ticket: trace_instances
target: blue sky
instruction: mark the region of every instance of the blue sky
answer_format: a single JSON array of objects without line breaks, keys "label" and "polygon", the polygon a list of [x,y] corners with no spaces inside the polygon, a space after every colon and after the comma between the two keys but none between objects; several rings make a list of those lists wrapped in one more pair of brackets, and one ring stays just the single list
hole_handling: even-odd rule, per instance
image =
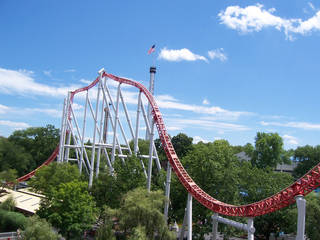
[{"label": "blue sky", "polygon": [[[15,129],[52,124],[59,128],[63,99],[68,92],[96,78],[98,70],[103,67],[110,73],[134,79],[148,85],[149,68],[154,62],[157,67],[155,94],[171,136],[183,132],[197,140],[211,141],[218,139],[227,139],[232,145],[243,145],[249,142],[253,143],[257,131],[278,132],[284,139],[286,149],[308,144],[319,145],[320,122],[319,109],[319,77],[320,3],[315,1],[214,1],[210,0],[196,1],[59,1],[30,0],[26,1],[0,0],[0,135],[9,136]],[[146,54],[152,44],[156,44],[156,51],[151,55]]]}]

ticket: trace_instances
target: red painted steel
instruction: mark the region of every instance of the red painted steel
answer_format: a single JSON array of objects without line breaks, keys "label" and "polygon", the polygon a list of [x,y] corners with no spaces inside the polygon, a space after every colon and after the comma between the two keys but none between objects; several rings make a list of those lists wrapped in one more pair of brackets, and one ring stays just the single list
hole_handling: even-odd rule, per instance
[{"label": "red painted steel", "polygon": [[31,172],[17,179],[18,182],[26,181],[35,175],[36,171],[43,167],[43,166],[48,165],[56,158],[59,152],[59,146],[57,146],[49,158],[42,164],[37,168]]},{"label": "red painted steel", "polygon": [[[316,188],[320,186],[320,163],[293,184],[272,196],[257,202],[246,205],[237,206],[222,202],[210,196],[199,187],[188,174],[179,160],[166,129],[162,116],[153,96],[151,94],[141,83],[112,75],[104,72],[103,76],[114,80],[120,83],[127,84],[139,88],[141,92],[143,92],[152,106],[152,113],[154,121],[156,125],[161,142],[171,166],[179,179],[181,183],[192,196],[205,207],[213,211],[223,215],[233,216],[252,217],[262,215],[276,211],[295,202],[295,196],[300,195],[306,195]],[[97,82],[98,78],[94,81]]]},{"label": "red painted steel", "polygon": [[[295,197],[298,195],[306,195],[316,188],[320,186],[320,163],[312,169],[301,178],[288,187],[269,197],[258,202],[245,205],[238,206],[225,203],[218,200],[209,195],[198,186],[188,174],[182,165],[174,149],[164,123],[162,116],[153,96],[141,83],[104,72],[102,76],[109,78],[123,84],[127,84],[138,88],[147,98],[151,105],[153,118],[156,125],[161,142],[167,157],[174,171],[181,183],[192,196],[205,207],[215,212],[223,215],[232,216],[253,217],[262,215],[276,211],[295,202]],[[22,177],[19,178],[18,181],[25,181],[32,177],[39,168],[52,162],[56,157],[59,151],[59,147],[57,147],[47,161],[45,162],[35,170]],[[75,94],[83,91],[87,91],[99,82],[99,76],[90,85],[71,92],[70,101],[72,102]]]}]

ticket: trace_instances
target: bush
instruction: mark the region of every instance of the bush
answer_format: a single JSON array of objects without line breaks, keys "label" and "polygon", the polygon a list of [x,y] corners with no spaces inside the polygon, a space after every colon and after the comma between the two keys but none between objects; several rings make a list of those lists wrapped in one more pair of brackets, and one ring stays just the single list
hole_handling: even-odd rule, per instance
[{"label": "bush", "polygon": [[23,214],[15,212],[12,212],[0,209],[0,231],[6,232],[15,231],[19,228],[24,229],[27,219]]}]

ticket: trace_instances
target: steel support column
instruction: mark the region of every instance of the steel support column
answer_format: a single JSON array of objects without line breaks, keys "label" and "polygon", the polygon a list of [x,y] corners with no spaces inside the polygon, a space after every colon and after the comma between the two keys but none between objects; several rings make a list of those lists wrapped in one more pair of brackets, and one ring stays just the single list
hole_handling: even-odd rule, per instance
[{"label": "steel support column", "polygon": [[305,238],[305,223],[306,205],[306,200],[305,200],[303,195],[299,195],[295,197],[296,202],[298,210],[298,218],[297,229],[297,233],[296,240],[304,240]]}]

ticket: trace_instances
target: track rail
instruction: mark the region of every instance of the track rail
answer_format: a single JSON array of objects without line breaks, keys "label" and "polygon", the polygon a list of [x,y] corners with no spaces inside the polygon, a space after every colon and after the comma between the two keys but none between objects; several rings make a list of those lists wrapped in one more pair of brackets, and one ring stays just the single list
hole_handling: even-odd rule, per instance
[{"label": "track rail", "polygon": [[[320,163],[298,180],[291,185],[277,193],[267,198],[260,201],[245,205],[238,206],[225,203],[214,198],[202,190],[192,179],[182,165],[174,149],[167,131],[160,111],[152,95],[141,83],[128,79],[120,77],[104,72],[101,76],[111,79],[120,83],[133,86],[139,89],[147,98],[152,108],[152,115],[158,131],[159,137],[167,157],[175,173],[186,190],[199,202],[204,206],[212,211],[223,215],[232,216],[253,217],[262,215],[276,211],[289,205],[295,202],[295,197],[299,195],[306,195],[316,188],[320,186]],[[18,179],[19,182],[27,180],[33,176],[37,170],[43,166],[51,163],[57,156],[59,151],[59,147],[57,147],[49,158],[43,164],[33,171]],[[87,91],[96,85],[99,81],[99,76],[89,85],[71,92],[70,99],[73,102],[74,95],[80,92]]]}]

